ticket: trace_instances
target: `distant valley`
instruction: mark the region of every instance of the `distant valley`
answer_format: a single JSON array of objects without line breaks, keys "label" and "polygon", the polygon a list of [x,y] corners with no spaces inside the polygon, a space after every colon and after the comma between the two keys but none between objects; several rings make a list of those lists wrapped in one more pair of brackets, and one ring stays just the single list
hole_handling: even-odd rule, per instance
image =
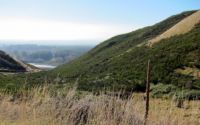
[{"label": "distant valley", "polygon": [[24,44],[20,45],[0,45],[0,50],[2,50],[4,51],[13,57],[14,57],[24,62],[33,64],[39,68],[52,68],[57,66],[68,62],[80,56],[88,51],[93,47],[91,46],[65,46],[41,45],[33,45]]}]

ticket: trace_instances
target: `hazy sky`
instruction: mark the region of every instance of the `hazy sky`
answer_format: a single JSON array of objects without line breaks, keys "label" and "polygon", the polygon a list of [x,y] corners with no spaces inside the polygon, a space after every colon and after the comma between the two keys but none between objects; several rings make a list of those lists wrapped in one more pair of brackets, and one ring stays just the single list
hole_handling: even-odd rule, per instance
[{"label": "hazy sky", "polygon": [[[74,44],[95,44],[107,39],[115,35],[128,32],[149,25],[151,25],[164,19],[171,15],[179,13],[183,11],[196,9],[200,9],[200,0],[0,0],[0,40],[14,40],[18,41],[27,40],[36,40],[68,40],[66,41],[60,41],[59,45],[60,44],[73,44],[69,42],[71,40],[75,42]],[[43,41],[43,44],[48,43],[48,42]],[[54,45],[55,41],[52,41]]]}]

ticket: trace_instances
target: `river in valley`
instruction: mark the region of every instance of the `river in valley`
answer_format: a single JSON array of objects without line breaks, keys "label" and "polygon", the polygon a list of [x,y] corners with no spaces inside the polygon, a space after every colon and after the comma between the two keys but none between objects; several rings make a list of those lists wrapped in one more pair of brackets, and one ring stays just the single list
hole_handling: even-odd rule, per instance
[{"label": "river in valley", "polygon": [[47,70],[54,69],[56,66],[45,64],[41,64],[33,63],[29,63],[29,64],[34,66],[38,68]]}]

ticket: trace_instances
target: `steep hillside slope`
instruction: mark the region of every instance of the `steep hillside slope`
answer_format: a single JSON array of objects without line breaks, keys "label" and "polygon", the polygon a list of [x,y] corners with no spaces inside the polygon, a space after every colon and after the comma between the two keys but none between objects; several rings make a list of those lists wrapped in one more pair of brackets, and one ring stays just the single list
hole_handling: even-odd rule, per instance
[{"label": "steep hillside slope", "polygon": [[184,19],[198,11],[188,11],[171,17],[159,23],[149,27],[146,27],[130,33],[117,36],[110,39],[104,42],[93,49],[83,56],[67,64],[61,66],[57,68],[49,73],[50,76],[55,76],[59,77],[58,82],[63,83],[63,81],[73,81],[79,77],[79,81],[78,88],[82,90],[97,90],[106,88],[115,89],[121,89],[141,91],[145,89],[146,69],[147,60],[151,58],[152,72],[152,82],[155,84],[160,83],[167,84],[171,84],[175,86],[182,87],[186,87],[186,83],[191,83],[196,86],[200,85],[200,80],[190,75],[187,75],[176,72],[177,69],[187,67],[191,67],[200,68],[200,28],[200,24],[195,25],[190,31],[184,34],[176,35],[167,39],[163,40],[151,48],[145,45],[148,41],[153,39],[162,34],[177,24]]},{"label": "steep hillside slope", "polygon": [[3,72],[21,72],[26,71],[26,68],[21,65],[21,64],[11,57],[4,52],[2,51],[0,51],[0,71]]}]

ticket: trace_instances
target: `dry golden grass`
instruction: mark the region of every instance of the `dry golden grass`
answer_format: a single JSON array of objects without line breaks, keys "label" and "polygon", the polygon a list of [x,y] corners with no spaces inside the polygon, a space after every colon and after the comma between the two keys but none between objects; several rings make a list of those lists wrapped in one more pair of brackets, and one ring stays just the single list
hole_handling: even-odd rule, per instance
[{"label": "dry golden grass", "polygon": [[170,37],[186,33],[193,29],[196,24],[200,22],[200,11],[198,11],[193,14],[187,17],[174,26],[168,30],[166,31],[162,34],[154,38],[147,43],[147,45],[151,47],[152,46],[156,43],[157,43],[163,39],[170,38]]},{"label": "dry golden grass", "polygon": [[[85,125],[83,124],[90,125],[143,125],[144,109],[145,102],[142,93],[135,93],[128,99],[121,99],[120,96],[113,96],[109,95],[101,94],[97,96],[90,93],[80,93],[73,89],[71,90],[57,91],[52,94],[49,86],[44,87],[34,88],[33,90],[22,92],[20,96],[18,95],[17,97],[9,94],[0,94],[0,125],[80,125],[78,124]],[[155,99],[151,98],[150,101],[149,125],[200,125],[200,101],[195,101],[185,102],[184,108],[177,108],[174,102],[170,100],[164,99]]]}]

